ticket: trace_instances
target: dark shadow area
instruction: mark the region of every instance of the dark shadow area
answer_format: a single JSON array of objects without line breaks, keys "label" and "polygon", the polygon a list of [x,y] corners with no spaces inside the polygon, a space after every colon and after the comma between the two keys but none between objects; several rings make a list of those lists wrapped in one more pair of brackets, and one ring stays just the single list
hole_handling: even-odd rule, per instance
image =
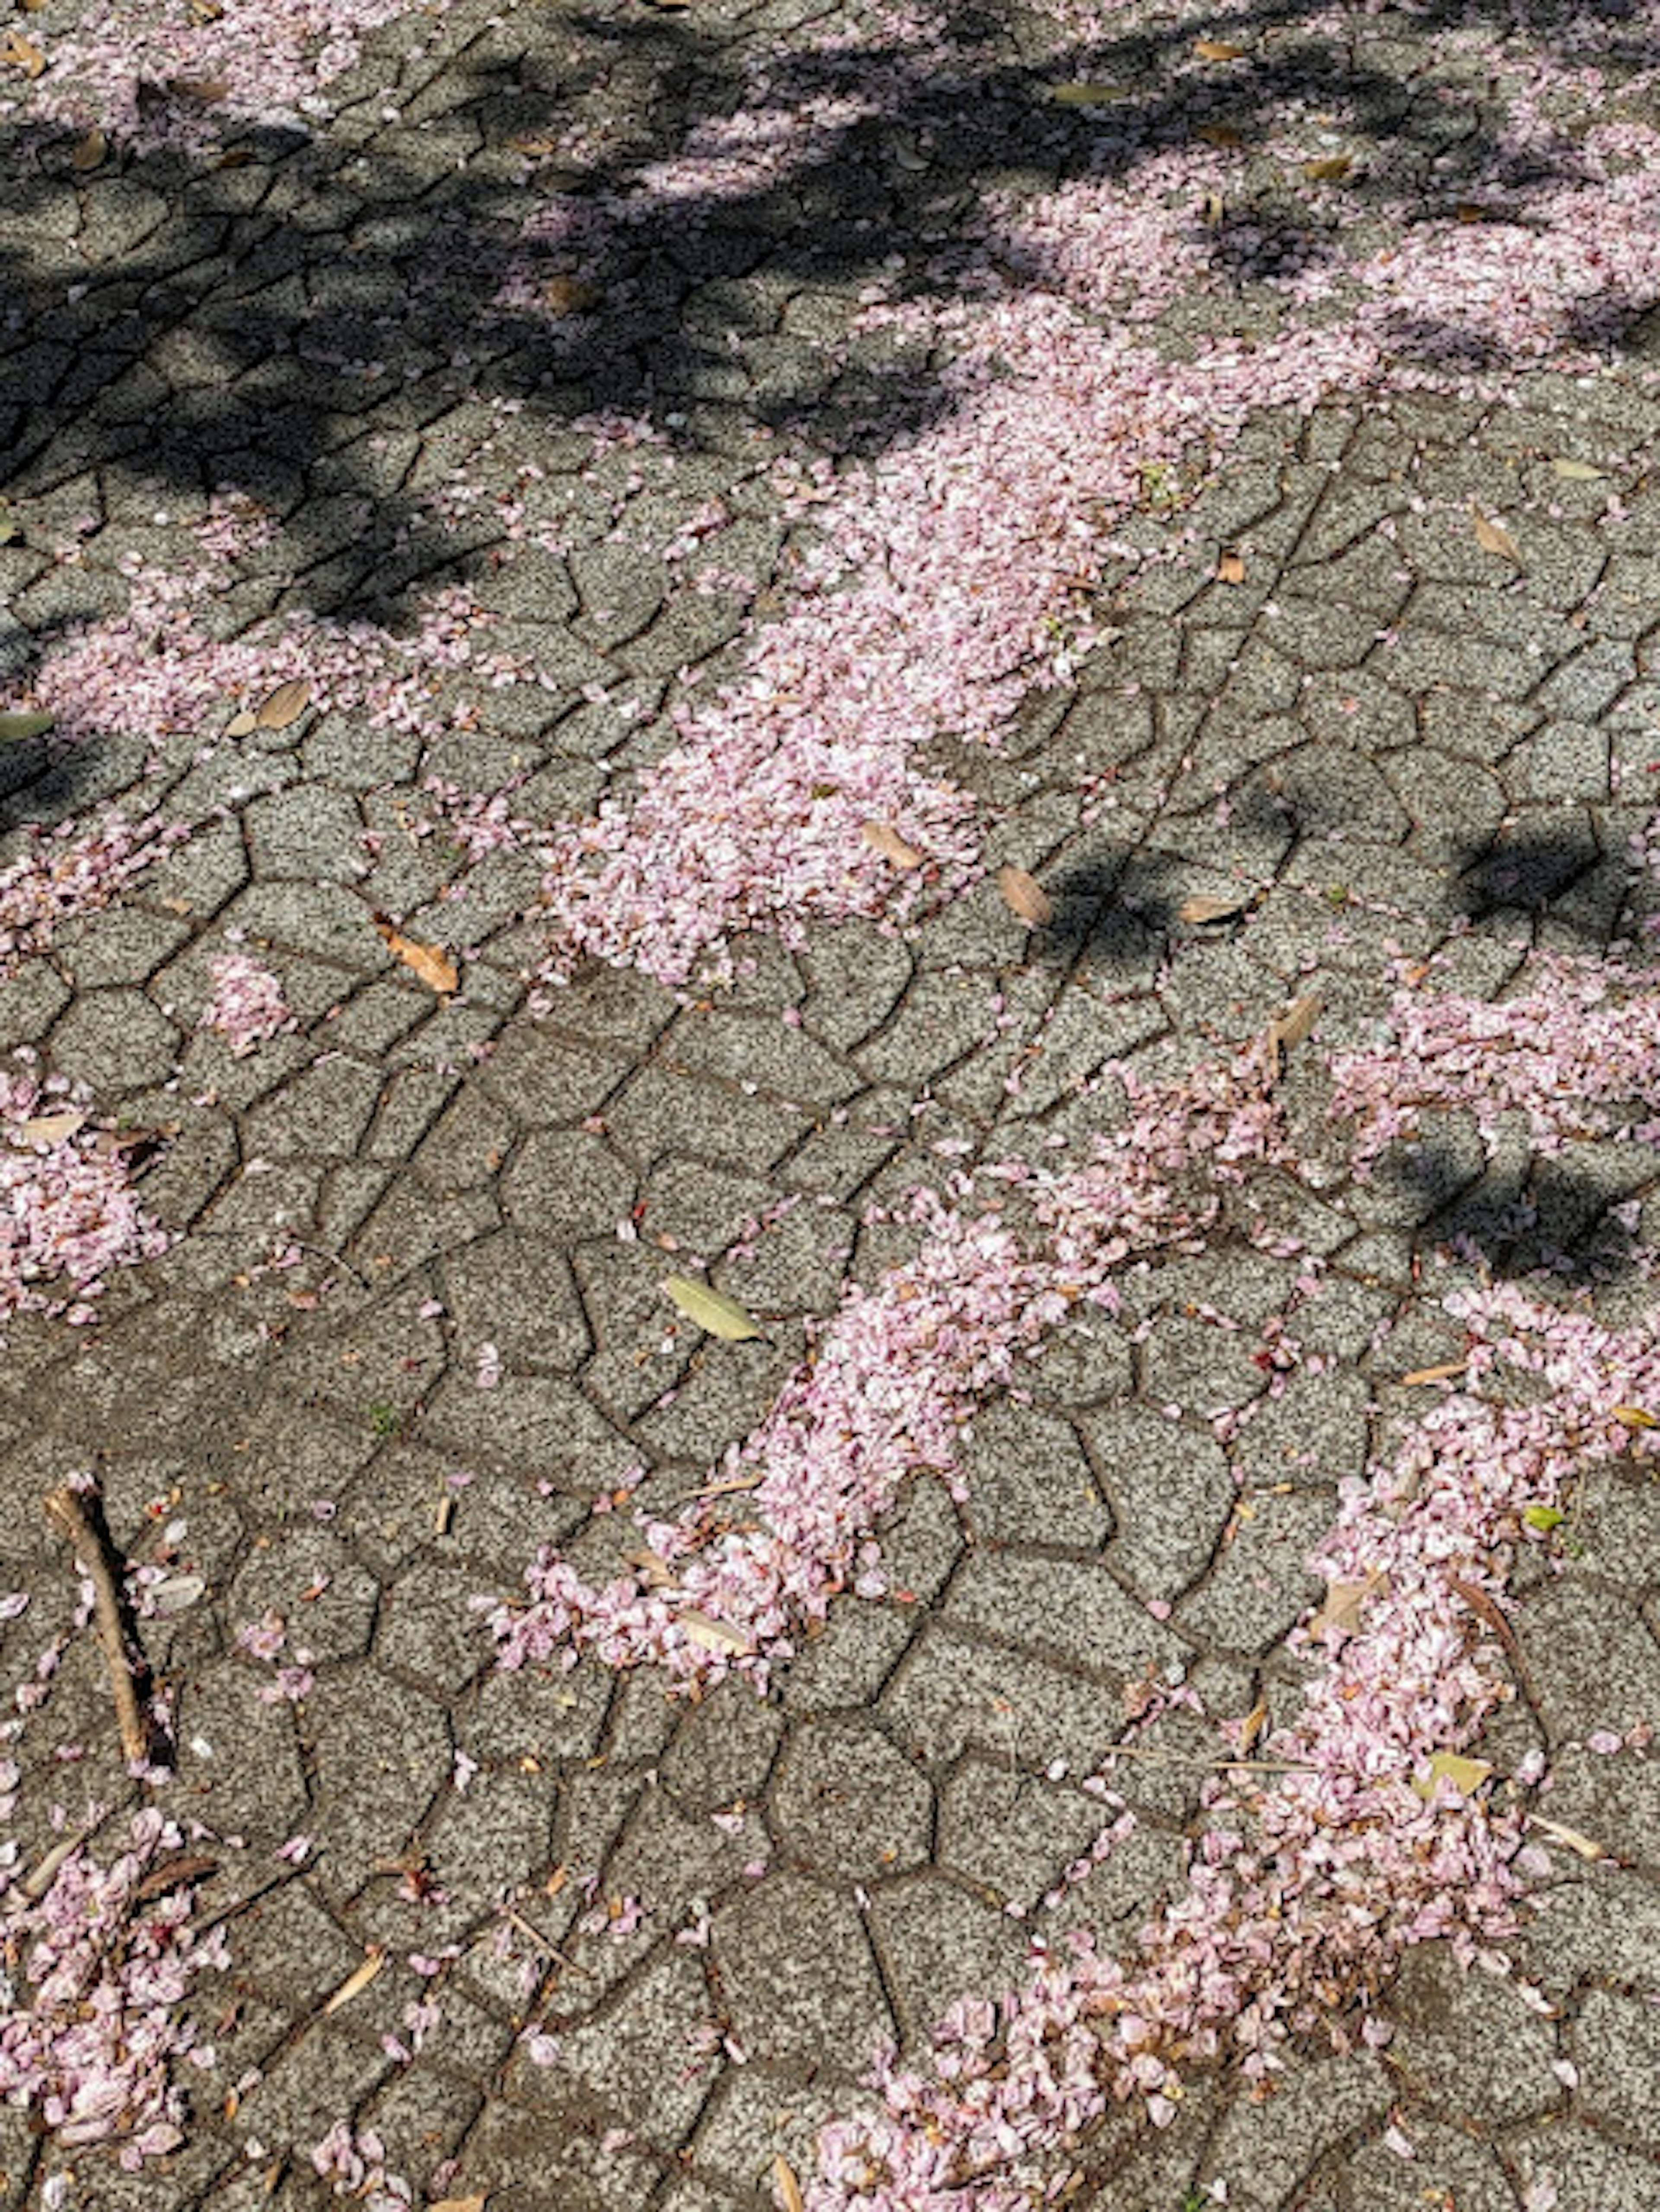
[{"label": "dark shadow area", "polygon": [[[1192,26],[1133,29],[1086,42],[1038,70],[1018,63],[1002,25],[970,9],[951,19],[952,58],[883,46],[776,53],[764,63],[770,128],[812,111],[824,117],[813,143],[773,164],[749,158],[744,130],[703,173],[661,171],[739,112],[753,82],[738,46],[678,15],[524,17],[528,47],[516,60],[457,63],[442,131],[489,149],[547,143],[525,167],[425,158],[418,125],[399,150],[258,128],[230,131],[231,157],[133,159],[117,151],[90,177],[72,172],[70,133],[15,134],[6,160],[16,219],[0,242],[0,292],[18,307],[4,368],[0,433],[20,492],[47,491],[89,476],[189,498],[227,485],[266,501],[282,515],[297,600],[325,616],[394,620],[415,587],[468,574],[480,551],[447,536],[410,488],[368,465],[374,439],[433,439],[464,388],[515,402],[556,431],[598,411],[651,415],[686,451],[727,451],[757,422],[824,450],[875,454],[915,436],[951,402],[930,362],[844,358],[838,343],[737,330],[721,285],[763,271],[783,287],[846,286],[903,260],[899,296],[954,296],[975,249],[962,241],[988,191],[1132,173],[1145,158],[1223,120],[1249,144],[1297,107],[1340,106],[1358,156],[1341,210],[1243,202],[1210,234],[1214,266],[1242,288],[1289,257],[1303,265],[1367,212],[1433,211],[1482,180],[1541,174],[1540,157],[1509,150],[1503,121],[1365,66],[1353,44],[1303,27],[1301,9],[1270,0],[1227,26],[1250,58],[1210,76],[1179,76]],[[588,303],[559,321],[493,306],[517,254],[520,222],[556,191],[563,236],[538,250],[549,278],[579,278]],[[120,247],[90,264],[35,223],[73,191]],[[634,74],[596,153],[564,134],[624,66]],[[1640,67],[1651,58],[1617,6],[1590,18],[1612,27],[1604,67]],[[1052,88],[1067,80],[1113,84],[1122,94],[1108,108],[1056,107]],[[1529,0],[1503,20],[1557,40],[1555,11]],[[1470,22],[1449,0],[1414,18],[1414,39]],[[356,499],[370,512],[348,538],[319,505]]]},{"label": "dark shadow area", "polygon": [[1378,1164],[1374,1178],[1386,1191],[1411,1199],[1418,1213],[1412,1236],[1419,1251],[1444,1248],[1480,1263],[1500,1279],[1517,1279],[1543,1271],[1577,1279],[1616,1284],[1639,1273],[1643,1256],[1639,1239],[1611,1217],[1611,1211],[1660,1176],[1660,1158],[1653,1177],[1616,1184],[1592,1165],[1588,1147],[1574,1147],[1561,1154],[1531,1155],[1512,1171],[1487,1166],[1473,1175],[1450,1140],[1431,1133],[1411,1146],[1396,1147]]},{"label": "dark shadow area", "polygon": [[1051,921],[1031,936],[1030,958],[1067,971],[1077,967],[1122,974],[1134,971],[1155,958],[1174,922],[1178,899],[1165,880],[1167,871],[1133,851],[1110,847],[1044,872],[1043,885],[1054,906]]},{"label": "dark shadow area", "polygon": [[[1453,866],[1460,908],[1476,925],[1503,917],[1526,917],[1536,924],[1547,921],[1583,936],[1591,949],[1603,952],[1617,933],[1626,903],[1627,877],[1623,864],[1613,868],[1587,823],[1532,825],[1523,823],[1480,845],[1467,847],[1455,854]],[[1599,886],[1591,879],[1603,871],[1608,880]],[[1626,950],[1639,950],[1634,939]]]}]

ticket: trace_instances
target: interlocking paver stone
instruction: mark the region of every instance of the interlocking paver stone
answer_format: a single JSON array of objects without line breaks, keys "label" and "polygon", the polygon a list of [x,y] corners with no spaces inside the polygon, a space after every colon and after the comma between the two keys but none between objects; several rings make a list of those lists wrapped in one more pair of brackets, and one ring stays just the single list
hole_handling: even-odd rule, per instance
[{"label": "interlocking paver stone", "polygon": [[[258,9],[42,3],[0,45],[8,287],[0,305],[0,680],[4,709],[44,702],[59,725],[0,758],[0,1049],[87,1088],[73,1158],[113,1160],[172,1247],[121,1273],[93,1319],[9,1311],[0,1252],[0,1621],[23,1861],[134,1782],[40,1492],[95,1474],[113,1540],[141,1566],[135,1626],[174,1716],[179,1772],[155,1797],[219,1870],[198,1879],[228,1959],[183,2140],[134,2174],[0,2102],[0,2207],[317,2212],[325,2135],[378,2129],[414,2203],[488,2197],[493,2212],[760,2212],[894,2041],[927,2071],[931,2029],[954,2003],[1021,1986],[1032,1941],[1129,1955],[1237,1810],[1215,1801],[1275,1785],[1319,1651],[1288,1643],[1321,1591],[1315,1547],[1400,1437],[1472,1379],[1450,1291],[1592,1297],[1641,1322],[1656,1226],[1651,1146],[1529,1143],[1517,1115],[1490,1155],[1469,1113],[1425,1122],[1368,1179],[1329,1103],[1333,1057],[1384,1047],[1391,991],[1501,998],[1537,952],[1642,971],[1660,759],[1650,0],[1626,11],[1541,7],[1507,27],[1235,11],[1000,11],[923,35],[854,0]],[[1189,2071],[1166,2129],[1138,2100],[1058,2152],[1043,2185],[1083,2210],[1562,2212],[1659,2206],[1660,1523],[1638,1408],[1459,1620],[1503,1690],[1479,1744],[1547,1856],[1510,1972],[1422,1944],[1378,2002],[1393,2035],[1296,2045],[1274,2094]],[[1322,1000],[1277,1093],[1295,1143],[1104,1302],[1070,1280],[1005,1372],[921,1448],[760,1692],[733,1679],[672,1698],[660,1670],[493,1659],[485,1608],[522,1622],[527,1566],[549,1545],[606,1597],[775,1540],[779,1396],[831,1374],[848,1285],[938,1253],[915,1195],[1026,1234],[1048,1171],[1079,1164],[1122,1124],[1117,1069],[1151,1084],[1261,1040],[1289,1001]],[[580,953],[567,900],[617,848],[589,918],[672,903],[689,942],[733,883],[780,924],[733,940],[730,971],[679,989]],[[151,816],[188,832],[102,903],[41,932],[16,902],[73,836]],[[7,1188],[7,1236],[52,1245],[34,1289],[114,1218],[99,1185],[71,1223]],[[275,1032],[249,1043],[203,1024],[228,955],[281,992]],[[1006,557],[1049,550],[1011,647],[962,515]],[[680,1316],[669,1273],[704,1275],[765,1335],[722,1343]],[[1043,413],[1110,355],[1116,442]],[[972,883],[935,853],[925,785],[962,793],[961,835],[985,864]],[[745,712],[790,742],[840,716],[822,773],[748,746]],[[897,1404],[903,1357],[873,1325],[861,1411]],[[834,918],[886,829],[882,911]],[[1053,909],[1024,921],[998,889],[1005,863],[1039,878]],[[446,950],[459,988],[440,993],[384,935]],[[1468,255],[1456,307],[1425,303],[1436,254]],[[1185,365],[1195,444],[1150,413]],[[1055,678],[983,712],[982,669]],[[281,679],[304,671],[310,696],[246,726]],[[1527,1033],[1475,1057],[1496,1094]],[[72,42],[90,26],[126,57],[107,73]],[[1027,528],[1024,486],[1075,474]]]}]

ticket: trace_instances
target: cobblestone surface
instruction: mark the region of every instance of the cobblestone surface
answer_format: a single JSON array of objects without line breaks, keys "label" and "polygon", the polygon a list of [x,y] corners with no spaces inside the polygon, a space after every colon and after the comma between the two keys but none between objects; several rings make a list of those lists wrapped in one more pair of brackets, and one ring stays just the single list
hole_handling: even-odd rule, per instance
[{"label": "cobblestone surface", "polygon": [[[1111,1941],[1131,1935],[1180,1869],[1196,1779],[1177,1738],[1122,1784],[1141,1819],[1135,1842],[1073,1896],[1050,1898],[1101,1826],[1080,1784],[1123,1731],[1133,1685],[1200,1684],[1210,1710],[1294,1698],[1304,1667],[1283,1638],[1319,1589],[1307,1559],[1336,1504],[1405,1409],[1401,1376],[1459,1354],[1427,1294],[1438,1247],[1530,1193],[1548,1243],[1648,1194],[1628,1147],[1576,1156],[1533,1179],[1448,1141],[1416,1176],[1282,1194],[1326,1269],[1297,1305],[1298,1263],[1226,1243],[1146,1271],[1116,1321],[1079,1310],[976,1425],[965,1498],[919,1479],[885,1534],[892,1595],[842,1601],[763,1698],[729,1684],[672,1704],[651,1675],[496,1670],[472,1601],[517,1589],[526,1562],[557,1540],[584,1565],[615,1559],[635,1532],[611,1494],[643,1463],[666,1504],[763,1415],[847,1275],[868,1280],[911,1232],[865,1212],[980,1161],[1073,1137],[1102,1109],[1089,1085],[1120,1057],[1151,1068],[1259,1029],[1317,974],[1323,1048],[1374,1032],[1391,958],[1456,945],[1470,988],[1491,992],[1529,945],[1602,951],[1628,922],[1627,842],[1647,819],[1659,764],[1656,404],[1613,364],[1598,377],[1528,379],[1524,402],[1332,401],[1306,417],[1268,410],[1177,510],[1137,520],[1163,562],[1126,563],[1100,605],[1108,629],[1064,696],[953,769],[995,823],[988,857],[1035,872],[1057,904],[1037,935],[990,884],[903,931],[816,926],[798,950],[757,940],[736,981],[706,999],[584,969],[544,1012],[526,1006],[536,872],[511,853],[467,866],[429,821],[427,778],[488,792],[515,778],[512,804],[539,821],[625,793],[673,739],[672,709],[739,667],[736,641],[811,541],[779,507],[773,453],[861,451],[946,404],[900,339],[853,331],[859,291],[887,256],[922,254],[992,172],[1051,182],[1073,157],[1021,96],[1022,33],[997,18],[964,28],[984,69],[978,131],[925,113],[858,127],[833,167],[619,227],[605,243],[605,298],[540,329],[485,312],[508,266],[527,180],[569,162],[587,191],[620,182],[731,105],[755,58],[829,21],[820,11],[716,0],[688,13],[459,1],[379,33],[314,131],[250,126],[200,162],[162,153],[76,173],[68,140],[25,131],[1,243],[0,432],[9,453],[0,672],[21,678],[61,636],[121,605],[130,557],[181,562],[213,491],[255,495],[281,520],[206,619],[227,637],[277,607],[407,626],[417,589],[465,580],[548,675],[438,738],[309,709],[291,726],[203,746],[195,732],[9,744],[0,764],[0,860],[115,801],[203,826],[115,904],[76,921],[0,987],[0,1037],[88,1086],[112,1126],[161,1130],[147,1208],[181,1234],[164,1256],[111,1280],[93,1328],[24,1315],[0,1370],[0,1560],[35,1602],[3,1635],[9,1680],[67,1613],[64,1566],[33,1500],[74,1469],[101,1477],[116,1539],[141,1554],[176,1519],[201,1591],[145,1627],[150,1660],[177,1700],[178,1799],[209,1830],[244,1841],[204,1895],[234,1910],[215,2067],[196,2083],[187,2150],[137,2178],[82,2153],[67,2203],[152,2212],[296,2208],[313,2201],[307,2152],[337,2119],[374,2124],[417,2179],[458,2160],[447,2195],[486,2190],[498,2212],[747,2212],[820,2120],[853,2108],[884,2041],[921,2046],[963,1996],[1017,1979],[1032,1934],[1083,1917]],[[1516,1618],[1532,1709],[1506,1716],[1507,1757],[1536,1741],[1552,1755],[1555,1816],[1614,1854],[1584,1865],[1570,1853],[1514,1948],[1548,2012],[1432,1948],[1391,2000],[1400,2027],[1385,2051],[1309,2057],[1255,2105],[1225,2081],[1195,2088],[1177,2126],[1086,2146],[1080,2204],[1179,2212],[1200,2185],[1226,2181],[1231,2212],[1518,2212],[1660,2207],[1660,1784],[1651,1756],[1596,1759],[1595,1731],[1660,1719],[1660,1517],[1651,1486],[1602,1470],[1577,1508],[1577,1556],[1527,1588]],[[89,1641],[72,1642],[52,1708],[73,1773],[33,1739],[20,1830],[123,1785]],[[210,959],[240,943],[277,973],[297,1022],[244,1059],[198,1024]],[[678,1324],[660,1289],[701,1261],[768,1338],[734,1346]],[[299,1702],[267,1702],[238,1631],[275,1609],[315,1678]],[[0,2206],[36,2203],[53,2156],[21,2115],[0,2112]],[[406,1957],[458,1948],[441,1973],[442,2021],[411,2068],[385,2047],[423,1989]],[[440,1000],[389,956],[375,918],[462,957],[462,988]],[[538,2067],[525,1985],[489,1946],[505,1900],[562,2041]],[[689,587],[675,533],[718,498],[720,588]],[[1323,1369],[1280,1394],[1255,1353],[1271,1316]],[[1468,501],[1504,513],[1526,544],[1520,568],[1482,550]],[[649,417],[672,443],[595,448],[593,416]],[[1177,919],[1185,899],[1250,902],[1241,918],[1203,929]],[[561,547],[520,546],[502,516],[519,500]],[[323,2010],[371,1945],[386,1964],[332,2013]],[[19,21],[49,46],[76,12],[60,0]],[[315,1855],[296,1871],[271,1855],[302,1833]],[[1243,580],[1215,580],[1217,552],[1237,548]]]}]

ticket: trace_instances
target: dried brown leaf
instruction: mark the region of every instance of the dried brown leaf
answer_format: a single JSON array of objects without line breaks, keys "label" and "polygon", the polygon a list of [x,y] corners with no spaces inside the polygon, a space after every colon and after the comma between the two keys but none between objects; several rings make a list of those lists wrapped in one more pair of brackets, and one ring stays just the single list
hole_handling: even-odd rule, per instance
[{"label": "dried brown leaf", "polygon": [[695,1608],[684,1608],[674,1617],[690,1641],[711,1650],[729,1656],[747,1656],[754,1650],[750,1641],[725,1624]]},{"label": "dried brown leaf", "polygon": [[921,866],[925,857],[922,852],[910,844],[891,824],[873,820],[861,824],[861,835],[866,843],[899,869],[909,872]]},{"label": "dried brown leaf", "polygon": [[1246,48],[1235,43],[1207,37],[1199,37],[1194,43],[1193,52],[1200,58],[1211,61],[1224,62],[1243,58],[1247,52]]},{"label": "dried brown leaf", "polygon": [[1612,1856],[1607,1849],[1583,1832],[1555,1822],[1533,1812],[1528,1815],[1529,1826],[1537,1829],[1551,1840],[1560,1843],[1583,1858],[1592,1863],[1605,1861]]},{"label": "dried brown leaf", "polygon": [[1480,508],[1473,505],[1471,509],[1476,540],[1483,550],[1505,558],[1519,568],[1523,563],[1523,558],[1519,547],[1508,531],[1486,516]]},{"label": "dried brown leaf", "polygon": [[1203,142],[1219,148],[1236,149],[1243,147],[1247,143],[1244,133],[1236,126],[1220,123],[1209,123],[1199,126],[1195,135]]},{"label": "dried brown leaf", "polygon": [[1035,929],[1045,927],[1053,919],[1053,902],[1035,878],[1025,870],[1009,864],[1000,868],[995,881],[1006,906],[1021,920]]},{"label": "dried brown leaf", "polygon": [[165,88],[167,94],[175,99],[200,105],[215,105],[225,100],[231,88],[226,79],[185,76],[177,76],[166,81]]},{"label": "dried brown leaf", "polygon": [[635,1569],[647,1588],[656,1589],[674,1586],[674,1575],[666,1560],[659,1553],[648,1547],[640,1547],[630,1550],[624,1554],[625,1564]]},{"label": "dried brown leaf", "polygon": [[1375,1571],[1359,1582],[1341,1581],[1329,1583],[1323,1602],[1308,1623],[1310,1636],[1323,1641],[1353,1634],[1366,1601],[1388,1588],[1389,1577],[1381,1571]]},{"label": "dried brown leaf", "polygon": [[1401,1378],[1403,1386],[1411,1387],[1453,1379],[1465,1373],[1468,1364],[1467,1358],[1411,1370]]},{"label": "dried brown leaf", "polygon": [[251,733],[258,727],[258,711],[253,709],[242,709],[225,726],[224,734],[230,737],[241,737]]},{"label": "dried brown leaf", "polygon": [[277,687],[261,703],[255,712],[254,726],[262,731],[279,732],[291,726],[305,710],[310,702],[312,687],[309,679],[296,677]]},{"label": "dried brown leaf", "polygon": [[105,160],[107,151],[107,138],[102,129],[90,129],[76,143],[70,155],[70,167],[78,173],[86,173],[96,169]]},{"label": "dried brown leaf", "polygon": [[1347,154],[1310,160],[1301,164],[1301,173],[1306,179],[1315,182],[1337,181],[1347,176],[1353,167],[1353,157]]},{"label": "dried brown leaf", "polygon": [[1049,97],[1057,105],[1079,107],[1110,104],[1123,99],[1126,95],[1124,87],[1105,83],[1071,82],[1049,88]]},{"label": "dried brown leaf", "polygon": [[64,1110],[59,1112],[30,1117],[21,1124],[21,1133],[26,1139],[53,1146],[64,1142],[83,1127],[88,1118],[85,1110]]},{"label": "dried brown leaf", "polygon": [[1628,1429],[1633,1431],[1648,1431],[1660,1427],[1660,1419],[1644,1408],[1634,1405],[1622,1404],[1611,1408],[1612,1418]]},{"label": "dried brown leaf", "polygon": [[775,2202],[780,2212],[805,2212],[805,2199],[796,2174],[787,2160],[780,2154],[774,2158],[773,2179]]},{"label": "dried brown leaf", "polygon": [[1216,574],[1218,581],[1229,586],[1237,586],[1244,582],[1246,572],[1244,559],[1241,552],[1236,547],[1225,547],[1219,556]]},{"label": "dried brown leaf", "polygon": [[31,81],[39,77],[46,68],[46,57],[41,49],[15,29],[9,29],[0,41],[0,63],[20,70]]},{"label": "dried brown leaf", "polygon": [[446,998],[459,988],[459,970],[453,960],[440,949],[404,936],[385,916],[376,915],[374,924],[392,953],[434,992]]},{"label": "dried brown leaf", "polygon": [[1268,1717],[1268,1709],[1266,1702],[1258,1701],[1240,1725],[1240,1756],[1248,1757],[1262,1737]]},{"label": "dried brown leaf", "polygon": [[1221,195],[1213,191],[1207,191],[1202,198],[1200,209],[1201,219],[1207,228],[1219,228],[1225,220],[1226,213],[1225,202]]},{"label": "dried brown leaf", "polygon": [[1255,894],[1246,893],[1237,896],[1224,897],[1195,895],[1184,901],[1178,911],[1178,919],[1185,923],[1195,925],[1213,924],[1235,919],[1246,913],[1255,902]]},{"label": "dried brown leaf", "polygon": [[426,2212],[483,2212],[487,2202],[488,2192],[482,2191],[464,2197],[450,2197],[429,2204]]},{"label": "dried brown leaf", "polygon": [[149,1902],[185,1885],[204,1881],[219,1871],[218,1861],[198,1854],[181,1853],[155,1864],[134,1888],[133,1896],[136,1902]]},{"label": "dried brown leaf", "polygon": [[381,1971],[386,1955],[385,1946],[376,1945],[370,1947],[363,1960],[337,1987],[322,2006],[322,2016],[328,2017],[350,2002],[369,1986]]},{"label": "dried brown leaf", "polygon": [[1322,1002],[1316,994],[1305,994],[1294,1000],[1270,1026],[1268,1034],[1271,1044],[1278,1049],[1287,1051],[1305,1040],[1311,1033],[1321,1011]]},{"label": "dried brown leaf", "polygon": [[568,272],[555,274],[544,283],[541,296],[544,304],[554,316],[575,316],[590,312],[599,304],[600,294],[594,286]]}]

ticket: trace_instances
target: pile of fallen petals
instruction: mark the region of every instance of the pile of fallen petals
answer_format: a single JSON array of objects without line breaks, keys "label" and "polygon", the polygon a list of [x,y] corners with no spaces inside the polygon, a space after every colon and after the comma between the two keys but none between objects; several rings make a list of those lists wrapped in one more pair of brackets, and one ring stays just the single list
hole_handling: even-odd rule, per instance
[{"label": "pile of fallen petals", "polygon": [[295,1029],[296,1018],[284,1000],[280,978],[246,952],[235,951],[215,957],[209,967],[215,988],[201,1014],[198,1026],[212,1030],[226,1041],[234,1057],[246,1057],[271,1036]]},{"label": "pile of fallen petals", "polygon": [[[182,2145],[187,2100],[174,2070],[179,2063],[211,2065],[211,2050],[201,2045],[185,2003],[199,1972],[228,1964],[220,1929],[201,1933],[192,1921],[196,1894],[186,1873],[175,1880],[171,1860],[185,1868],[179,1827],[153,1807],[134,1815],[126,1844],[107,1864],[100,1864],[82,1844],[69,1851],[43,1889],[25,1873],[15,1838],[0,1844],[0,2100],[36,2112],[63,2148],[112,2144],[124,2166],[133,2169]],[[15,1769],[8,1765],[3,1776],[7,1808],[15,1803]]]},{"label": "pile of fallen petals", "polygon": [[14,975],[27,957],[47,950],[58,924],[107,906],[188,833],[183,827],[164,825],[157,815],[131,823],[118,816],[84,831],[68,823],[52,832],[32,825],[27,833],[31,842],[21,855],[0,869],[0,981]]},{"label": "pile of fallen petals", "polygon": [[55,1079],[46,1086],[33,1073],[0,1073],[0,1328],[21,1312],[43,1312],[82,1324],[94,1317],[94,1305],[109,1271],[160,1255],[171,1241],[168,1232],[147,1216],[138,1202],[124,1148],[100,1142],[85,1096]]},{"label": "pile of fallen petals", "polygon": [[204,149],[229,120],[302,124],[325,118],[331,111],[320,88],[358,64],[364,35],[414,9],[415,0],[215,0],[212,6],[192,10],[169,0],[94,0],[73,30],[43,45],[44,69],[7,104],[29,119],[104,131],[140,151]]},{"label": "pile of fallen petals", "polygon": [[[1315,1563],[1347,1605],[1319,1613],[1298,1633],[1324,1657],[1295,1723],[1263,1740],[1262,1754],[1288,1767],[1265,1787],[1243,1763],[1207,1784],[1202,1832],[1177,1894],[1145,1926],[1128,1960],[1104,1958],[1080,1930],[1058,1949],[1037,1942],[1027,1981],[1000,2002],[961,2003],[939,2027],[928,2071],[880,2065],[881,2117],[835,2121],[822,2131],[807,2212],[1023,2212],[1055,2180],[1055,2158],[1113,2106],[1140,2100],[1156,2126],[1176,2118],[1186,2069],[1227,2057],[1251,2081],[1269,2081],[1293,2036],[1321,2035],[1339,2051],[1388,2041],[1389,2027],[1371,2003],[1408,1948],[1445,1939],[1461,1960],[1509,1971],[1496,1947],[1514,1930],[1524,1883],[1550,1864],[1528,1832],[1527,1788],[1543,1777],[1541,1759],[1496,1803],[1491,1768],[1460,1755],[1509,1690],[1484,1629],[1483,1607],[1502,1606],[1508,1565],[1590,1462],[1629,1453],[1652,1463],[1656,1444],[1616,1418],[1622,1403],[1660,1403],[1660,1355],[1650,1330],[1614,1331],[1512,1285],[1450,1301],[1468,1331],[1470,1382],[1415,1426],[1389,1467],[1345,1485],[1341,1516]],[[1544,1382],[1544,1399],[1506,1405],[1499,1393],[1518,1376]]]}]

